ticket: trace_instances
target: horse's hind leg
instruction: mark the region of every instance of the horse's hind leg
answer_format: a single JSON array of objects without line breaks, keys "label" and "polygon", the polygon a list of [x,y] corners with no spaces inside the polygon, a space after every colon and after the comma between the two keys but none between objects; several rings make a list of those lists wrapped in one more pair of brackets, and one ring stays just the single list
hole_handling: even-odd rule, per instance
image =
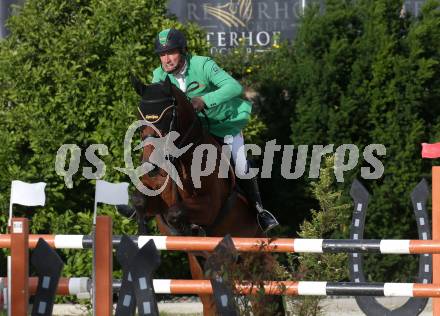
[{"label": "horse's hind leg", "polygon": [[[214,299],[212,295],[199,295],[203,305],[203,315],[208,316],[212,316],[216,315],[216,310],[215,303]],[[191,254],[188,254],[190,269],[192,276],[193,279],[205,279],[204,275],[203,270],[199,262],[195,256]]]}]

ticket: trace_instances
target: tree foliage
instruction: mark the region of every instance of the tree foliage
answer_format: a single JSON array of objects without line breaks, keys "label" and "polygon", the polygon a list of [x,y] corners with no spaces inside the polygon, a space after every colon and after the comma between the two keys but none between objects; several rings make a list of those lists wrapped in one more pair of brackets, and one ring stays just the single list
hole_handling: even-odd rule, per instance
[{"label": "tree foliage", "polygon": [[[350,205],[344,201],[342,191],[338,191],[335,184],[336,180],[333,171],[334,157],[327,155],[322,166],[319,180],[311,183],[311,192],[313,196],[319,202],[319,210],[311,210],[311,219],[302,221],[298,235],[301,238],[313,238],[324,239],[349,238],[349,220],[351,209]],[[288,254],[289,261],[294,272],[292,277],[297,280],[313,281],[320,280],[326,280],[332,282],[344,281],[348,279],[348,269],[346,268],[348,263],[348,255],[343,253],[335,254],[319,254],[305,253],[303,254]],[[322,315],[322,308],[319,304],[321,297],[301,297],[291,298],[294,315]]]},{"label": "tree foliage", "polygon": [[[130,73],[136,74],[148,83],[152,77],[151,72],[159,63],[153,48],[155,35],[161,30],[169,27],[184,28],[174,18],[166,16],[166,0],[28,0],[19,13],[7,22],[11,34],[0,43],[0,119],[2,126],[0,130],[0,167],[2,174],[0,181],[0,206],[4,211],[8,207],[10,182],[14,179],[30,182],[47,181],[46,207],[37,209],[32,222],[33,231],[57,233],[89,233],[91,225],[90,212],[93,208],[94,192],[94,181],[86,179],[82,176],[83,167],[92,167],[84,157],[86,148],[92,144],[105,144],[109,154],[100,156],[107,166],[104,179],[113,182],[129,180],[113,167],[124,167],[123,152],[123,142],[126,129],[134,121],[138,99],[130,84]],[[55,172],[55,160],[58,149],[62,144],[77,144],[82,151],[79,170],[73,177],[73,189],[67,188],[62,177]],[[189,48],[196,53],[205,52],[206,45],[200,39],[204,37],[199,29],[193,25],[188,25],[183,29],[188,36]],[[121,233],[126,225],[116,216],[115,233]],[[5,215],[0,222],[5,227]],[[69,161],[68,157],[65,168],[67,169]]]},{"label": "tree foliage", "polygon": [[[418,17],[402,12],[402,0],[357,1],[353,0],[326,0],[323,7],[311,6],[306,10],[294,43],[284,43],[263,54],[249,55],[239,51],[220,59],[220,64],[258,93],[254,109],[255,117],[247,130],[252,143],[261,144],[275,138],[278,144],[308,145],[323,144],[356,144],[361,151],[367,144],[385,144],[387,155],[380,158],[386,170],[380,179],[363,181],[373,195],[367,217],[366,238],[416,238],[414,220],[409,201],[409,192],[422,176],[430,176],[431,161],[420,160],[420,142],[436,142],[440,134],[440,109],[437,105],[440,95],[440,4],[438,0],[427,0]],[[202,32],[193,25],[182,26],[166,13],[166,0],[28,0],[19,14],[8,21],[11,35],[0,43],[0,165],[3,175],[0,181],[0,206],[5,210],[8,206],[10,180],[47,181],[47,206],[38,210],[33,222],[34,231],[64,232],[77,223],[85,223],[93,204],[93,181],[82,177],[82,167],[91,167],[84,158],[84,151],[90,144],[103,143],[108,147],[109,154],[101,157],[107,166],[105,181],[125,181],[124,175],[112,168],[124,166],[122,144],[126,128],[133,119],[137,98],[130,85],[129,74],[134,72],[148,82],[151,78],[151,70],[159,63],[153,53],[153,38],[159,30],[172,26],[182,29],[188,35],[191,52],[206,53]],[[299,180],[286,180],[280,174],[281,151],[275,155],[272,178],[262,181],[263,198],[267,208],[277,214],[285,227],[279,232],[292,234],[304,218],[313,217],[308,210],[319,207],[307,188],[308,169]],[[83,150],[80,168],[73,178],[74,189],[67,189],[62,178],[55,171],[55,156],[61,144],[76,144]],[[384,276],[389,281],[413,281],[409,278],[415,271],[398,269],[406,259],[409,267],[416,264],[409,257],[383,257],[383,264],[373,264],[369,277],[377,282]],[[354,177],[360,177],[360,167],[366,165],[361,156],[358,166],[345,176],[345,193]],[[4,215],[0,220],[4,228]]]},{"label": "tree foliage", "polygon": [[[296,90],[305,92],[298,95],[292,120],[292,139],[293,143],[356,144],[362,150],[367,144],[384,144],[387,150],[386,157],[381,158],[385,168],[384,176],[374,181],[365,180],[373,196],[368,210],[366,238],[416,238],[415,231],[416,227],[410,204],[410,192],[420,179],[430,171],[420,158],[420,143],[429,140],[434,140],[438,133],[433,127],[438,126],[439,108],[436,103],[439,98],[440,62],[440,48],[436,39],[440,34],[439,1],[427,1],[419,17],[402,14],[402,0],[365,2],[353,1],[326,1],[326,14],[320,14],[317,8],[312,9],[305,15],[303,25],[295,43],[298,63],[295,78],[300,83]],[[408,274],[398,269],[407,258],[395,257],[383,258],[394,273],[389,273],[394,280],[409,278]],[[349,184],[354,176],[360,177],[358,167],[353,175],[348,175],[345,180]],[[373,274],[374,279],[385,277],[381,273]]]},{"label": "tree foliage", "polygon": [[[417,238],[415,221],[410,203],[410,191],[424,177],[430,177],[431,161],[422,161],[420,156],[421,142],[438,142],[440,109],[437,105],[440,95],[440,49],[439,45],[440,27],[440,1],[427,0],[418,16],[402,11],[403,1],[399,0],[358,1],[352,0],[328,0],[323,2],[323,6],[309,5],[302,18],[298,33],[293,44],[285,43],[262,55],[238,59],[234,62],[246,61],[246,69],[256,70],[243,73],[244,80],[251,83],[260,95],[256,103],[259,116],[267,126],[267,132],[263,135],[269,139],[277,139],[280,144],[307,145],[321,145],[334,144],[334,148],[342,144],[355,144],[359,149],[360,157],[356,168],[345,174],[343,186],[348,199],[349,186],[355,177],[361,178],[360,167],[370,166],[363,160],[362,152],[368,144],[383,144],[386,148],[386,156],[378,156],[384,166],[384,175],[376,180],[362,180],[372,194],[367,217],[366,238]],[[269,209],[279,212],[282,223],[289,223],[290,231],[310,215],[308,209],[317,207],[306,190],[308,169],[298,180],[287,180],[276,174],[266,182],[265,200]],[[376,280],[412,281],[411,276],[415,274],[415,261],[408,257],[396,256],[381,257],[383,265],[371,264],[370,278]],[[406,260],[414,269],[399,269]],[[233,66],[233,53],[228,63]]]}]

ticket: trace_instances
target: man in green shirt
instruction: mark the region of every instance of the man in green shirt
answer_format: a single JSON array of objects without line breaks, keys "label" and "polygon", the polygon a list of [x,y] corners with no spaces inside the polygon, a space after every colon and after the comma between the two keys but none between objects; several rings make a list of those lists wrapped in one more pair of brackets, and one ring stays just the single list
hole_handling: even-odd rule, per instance
[{"label": "man in green shirt", "polygon": [[243,91],[242,85],[222,69],[210,57],[194,56],[188,53],[186,39],[183,33],[175,29],[167,29],[162,31],[157,35],[155,43],[155,53],[159,55],[161,65],[153,71],[153,82],[164,81],[168,75],[171,82],[188,95],[196,112],[204,110],[209,121],[209,132],[230,146],[236,174],[239,179],[239,184],[246,193],[257,211],[257,220],[264,233],[277,226],[278,222],[272,214],[263,208],[256,178],[248,179],[241,179],[248,171],[248,165],[244,149],[242,130],[248,122],[252,107],[250,102],[241,98]]}]

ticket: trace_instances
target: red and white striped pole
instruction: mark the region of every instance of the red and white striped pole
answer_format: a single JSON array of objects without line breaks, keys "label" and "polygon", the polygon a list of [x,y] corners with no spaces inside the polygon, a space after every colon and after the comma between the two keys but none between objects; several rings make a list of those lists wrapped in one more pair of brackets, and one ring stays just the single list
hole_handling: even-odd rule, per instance
[{"label": "red and white striped pole", "polygon": [[[258,238],[232,238],[234,245],[238,251],[255,252],[274,252],[319,253],[369,253],[392,254],[440,254],[440,240],[415,240],[393,239],[320,239]],[[176,251],[213,251],[218,244],[223,239],[220,237],[201,237],[169,236],[132,236],[132,238],[138,246],[140,248],[150,240],[154,240],[156,246],[158,250]],[[29,235],[29,248],[35,248],[39,238],[43,238],[51,247],[58,249],[90,249],[92,245],[92,237],[88,235],[49,235]],[[11,248],[11,235],[7,234],[0,234],[0,248]],[[119,244],[120,237],[112,236],[111,243],[115,246]]]},{"label": "red and white striped pole", "polygon": [[[367,283],[345,282],[309,281],[263,281],[262,284],[265,290],[265,295],[316,296],[361,296],[410,297],[440,297],[440,286],[435,284],[411,283]],[[210,280],[189,280],[167,279],[153,279],[153,286],[156,294],[191,294],[195,295],[212,294],[212,288]],[[91,279],[86,277],[77,278],[73,277],[71,278],[61,278],[57,291],[57,295],[79,295],[84,298],[91,290]],[[246,295],[258,294],[260,290],[259,284],[255,284],[250,281],[234,284],[236,293]],[[29,294],[35,294],[39,280],[35,277],[28,278]],[[114,280],[112,285],[115,291],[118,291],[120,286],[120,280]],[[6,283],[5,278],[0,278],[0,283]]]}]

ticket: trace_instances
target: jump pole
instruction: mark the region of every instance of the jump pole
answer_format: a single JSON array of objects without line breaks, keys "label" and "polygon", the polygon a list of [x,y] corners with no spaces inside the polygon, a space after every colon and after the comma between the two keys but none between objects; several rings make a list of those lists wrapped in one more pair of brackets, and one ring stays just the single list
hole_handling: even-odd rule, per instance
[{"label": "jump pole", "polygon": [[[242,295],[254,295],[260,293],[260,286],[264,287],[266,295],[310,296],[367,296],[390,297],[440,297],[440,286],[435,284],[415,283],[369,283],[318,281],[262,281],[256,284],[251,281],[234,282],[232,286],[236,293]],[[153,279],[153,287],[156,294],[169,294],[173,295],[180,294],[193,295],[214,294],[210,280],[159,279]],[[72,277],[68,278],[61,278],[57,291],[57,295],[83,295],[91,292],[90,278],[86,277]],[[29,292],[32,295],[36,293],[39,278],[33,277],[28,278]],[[113,280],[113,289],[116,293],[120,290],[121,280]],[[7,282],[7,278],[0,278],[0,282]]]},{"label": "jump pole", "polygon": [[[419,240],[397,239],[308,239],[296,238],[298,239],[280,238],[249,238],[235,237],[232,238],[234,245],[238,251],[245,252],[276,252],[299,253],[369,253],[392,254],[440,254],[440,240]],[[158,250],[177,251],[213,251],[218,244],[223,238],[217,237],[153,236],[142,235],[144,236],[131,236],[132,240],[141,248],[150,240],[154,240]],[[29,234],[29,249],[35,248],[39,238],[43,238],[53,249],[88,249],[92,248],[92,236],[88,235],[59,235],[37,234]],[[11,234],[0,234],[0,248],[11,248]],[[117,247],[120,242],[121,236],[113,236],[112,241],[113,247]]]}]

